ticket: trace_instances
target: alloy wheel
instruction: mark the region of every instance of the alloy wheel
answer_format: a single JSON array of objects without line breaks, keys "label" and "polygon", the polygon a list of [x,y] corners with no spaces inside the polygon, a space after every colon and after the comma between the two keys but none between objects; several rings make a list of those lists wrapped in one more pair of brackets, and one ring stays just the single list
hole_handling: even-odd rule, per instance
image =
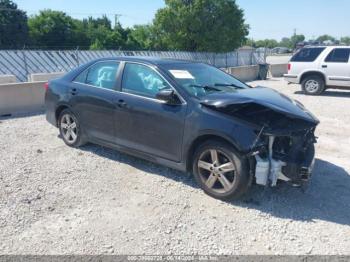
[{"label": "alloy wheel", "polygon": [[62,134],[67,142],[70,144],[74,144],[77,140],[78,136],[77,124],[74,118],[69,114],[66,114],[62,116],[60,126],[62,133]]},{"label": "alloy wheel", "polygon": [[230,191],[234,186],[235,174],[235,165],[225,153],[221,151],[214,149],[210,149],[203,152],[200,156],[197,164],[198,168],[198,172],[201,179],[207,188],[215,192],[220,193],[226,193]]}]

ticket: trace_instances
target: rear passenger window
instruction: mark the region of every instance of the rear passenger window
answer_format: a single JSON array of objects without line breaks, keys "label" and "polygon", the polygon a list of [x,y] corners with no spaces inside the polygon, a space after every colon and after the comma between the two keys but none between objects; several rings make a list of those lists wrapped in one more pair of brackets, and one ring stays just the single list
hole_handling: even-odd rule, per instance
[{"label": "rear passenger window", "polygon": [[74,81],[77,82],[86,84],[107,89],[114,89],[116,83],[116,79],[117,73],[119,66],[119,62],[109,61],[107,62],[99,62],[93,65],[88,69],[83,72],[79,75],[78,75]]},{"label": "rear passenger window", "polygon": [[327,57],[326,56],[325,62],[346,63],[349,61],[350,49],[342,48],[336,48],[332,50]]},{"label": "rear passenger window", "polygon": [[318,47],[314,48],[304,48],[302,49],[294,55],[291,59],[292,62],[312,62],[316,60],[316,59],[321,53],[325,48],[323,47]]}]

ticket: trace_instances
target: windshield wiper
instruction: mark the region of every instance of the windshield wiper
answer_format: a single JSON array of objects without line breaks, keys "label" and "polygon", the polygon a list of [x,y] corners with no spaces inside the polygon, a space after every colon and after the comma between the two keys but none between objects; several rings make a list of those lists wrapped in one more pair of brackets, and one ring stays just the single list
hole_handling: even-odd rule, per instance
[{"label": "windshield wiper", "polygon": [[191,84],[190,87],[200,88],[208,90],[221,91],[223,91],[219,89],[211,86],[205,85],[201,85]]},{"label": "windshield wiper", "polygon": [[215,83],[214,86],[219,86],[223,87],[228,86],[242,89],[244,87],[236,85],[232,83],[231,84],[221,83]]}]

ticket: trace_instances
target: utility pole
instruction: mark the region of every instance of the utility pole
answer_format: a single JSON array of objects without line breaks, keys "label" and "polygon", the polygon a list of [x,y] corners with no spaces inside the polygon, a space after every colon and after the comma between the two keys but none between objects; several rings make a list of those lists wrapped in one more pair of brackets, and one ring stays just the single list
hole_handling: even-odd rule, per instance
[{"label": "utility pole", "polygon": [[119,17],[123,16],[120,14],[115,14],[114,17],[114,21],[115,19],[114,23],[115,23],[114,27],[116,27],[119,22]]}]

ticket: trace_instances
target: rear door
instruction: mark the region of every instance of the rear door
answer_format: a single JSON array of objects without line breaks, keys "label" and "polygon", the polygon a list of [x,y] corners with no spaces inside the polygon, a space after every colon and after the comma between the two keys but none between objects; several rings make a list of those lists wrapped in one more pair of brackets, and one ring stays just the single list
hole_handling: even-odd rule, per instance
[{"label": "rear door", "polygon": [[335,86],[350,86],[350,65],[349,60],[350,52],[350,48],[333,48],[325,58],[321,66],[321,70],[324,72],[328,79],[328,85]]},{"label": "rear door", "polygon": [[181,158],[181,151],[186,111],[186,103],[181,97],[178,105],[169,105],[160,100],[156,99],[156,95],[159,90],[165,88],[172,88],[168,82],[152,66],[137,63],[127,62],[126,61],[123,72],[120,96],[117,103],[118,107],[116,111],[116,143],[138,151],[170,160],[179,162]]},{"label": "rear door", "polygon": [[97,139],[106,142],[113,143],[115,139],[115,135],[114,116],[116,107],[115,102],[118,96],[117,87],[117,81],[116,81],[120,63],[112,60],[108,61],[97,62],[79,75],[72,83],[69,92],[71,98],[70,100],[73,111],[77,114],[85,132],[90,138]]}]

